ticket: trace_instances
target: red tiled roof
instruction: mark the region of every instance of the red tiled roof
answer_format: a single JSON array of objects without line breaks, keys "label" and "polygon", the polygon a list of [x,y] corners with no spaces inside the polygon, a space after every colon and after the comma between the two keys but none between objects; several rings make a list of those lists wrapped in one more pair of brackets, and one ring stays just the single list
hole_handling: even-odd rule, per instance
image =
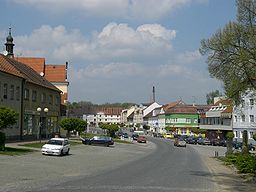
[{"label": "red tiled roof", "polygon": [[184,104],[184,102],[180,100],[178,101],[172,102],[165,105],[163,107],[165,111],[179,104]]},{"label": "red tiled roof", "polygon": [[107,115],[120,115],[122,110],[124,109],[122,108],[115,108],[107,107],[104,107],[100,108],[96,108],[97,113],[98,112],[102,112]]},{"label": "red tiled roof", "polygon": [[19,63],[20,62],[24,63],[32,68],[38,73],[40,74],[41,72],[45,73],[45,58],[29,57],[15,57],[15,61],[16,59]]},{"label": "red tiled roof", "polygon": [[66,65],[48,65],[48,63],[45,67],[45,77],[48,81],[53,82],[66,82]]},{"label": "red tiled roof", "polygon": [[43,77],[38,74],[37,72],[27,65],[16,60],[0,54],[0,70],[7,73],[20,77],[24,79],[28,82],[51,89],[56,91],[61,92],[60,90],[53,85]]},{"label": "red tiled roof", "polygon": [[177,105],[171,108],[167,109],[166,113],[190,113],[195,114],[199,113],[197,111],[197,107],[193,106],[189,105],[191,106],[183,104],[178,104],[180,105]]}]

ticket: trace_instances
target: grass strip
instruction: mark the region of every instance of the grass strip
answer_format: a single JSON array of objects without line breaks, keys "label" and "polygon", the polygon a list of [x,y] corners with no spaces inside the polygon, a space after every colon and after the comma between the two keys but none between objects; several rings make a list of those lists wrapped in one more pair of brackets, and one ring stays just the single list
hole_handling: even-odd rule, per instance
[{"label": "grass strip", "polygon": [[5,151],[0,151],[0,155],[10,155],[8,156],[22,155],[28,153],[34,152],[35,151],[31,149],[21,148],[5,147]]}]

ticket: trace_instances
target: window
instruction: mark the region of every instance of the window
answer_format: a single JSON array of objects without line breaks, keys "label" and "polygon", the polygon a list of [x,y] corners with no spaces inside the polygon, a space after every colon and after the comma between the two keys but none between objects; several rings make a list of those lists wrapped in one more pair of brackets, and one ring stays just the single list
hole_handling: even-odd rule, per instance
[{"label": "window", "polygon": [[10,88],[10,99],[13,100],[14,100],[14,85],[11,85]]},{"label": "window", "polygon": [[254,132],[250,131],[249,134],[249,139],[253,139],[253,136]]},{"label": "window", "polygon": [[241,102],[242,107],[246,106],[245,105],[245,100],[243,98]]},{"label": "window", "polygon": [[32,101],[35,102],[37,101],[37,91],[33,90],[32,93]]},{"label": "window", "polygon": [[234,118],[234,122],[237,122],[237,116],[233,116],[236,118]]},{"label": "window", "polygon": [[236,131],[234,132],[235,138],[238,138],[238,131]]},{"label": "window", "polygon": [[7,99],[8,87],[9,86],[5,83],[3,86],[3,98],[6,99]]},{"label": "window", "polygon": [[250,105],[254,105],[254,99],[250,99]]},{"label": "window", "polygon": [[241,117],[241,121],[244,122],[245,122],[245,115],[242,115]]},{"label": "window", "polygon": [[51,104],[53,103],[53,96],[51,95],[49,95],[49,99],[48,103]]},{"label": "window", "polygon": [[250,115],[249,118],[250,118],[250,122],[254,122],[254,115]]},{"label": "window", "polygon": [[57,94],[55,97],[55,104],[56,106],[59,105],[60,101],[59,103],[59,96]]},{"label": "window", "polygon": [[16,88],[16,100],[19,101],[20,99],[20,87],[18,85]]},{"label": "window", "polygon": [[47,94],[43,93],[41,95],[41,103],[45,103],[46,101],[46,95]]},{"label": "window", "polygon": [[24,98],[25,100],[29,100],[29,89],[25,89],[24,92]]}]

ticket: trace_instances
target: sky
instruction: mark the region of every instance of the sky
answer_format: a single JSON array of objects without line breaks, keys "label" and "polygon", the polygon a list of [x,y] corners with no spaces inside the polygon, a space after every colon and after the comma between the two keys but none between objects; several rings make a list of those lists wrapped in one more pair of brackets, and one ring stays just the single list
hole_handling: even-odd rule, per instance
[{"label": "sky", "polygon": [[222,82],[211,78],[207,69],[206,57],[199,54],[200,41],[211,37],[216,31],[224,27],[227,22],[236,20],[236,0],[71,0],[0,0],[1,21],[0,26],[0,41],[3,53],[9,27],[11,27],[15,45],[14,50],[15,56],[34,57],[44,57],[47,64],[64,64],[68,62],[69,102],[90,101],[98,104],[119,102],[146,103],[152,101],[152,90],[154,85],[156,94],[156,101],[161,104],[166,104],[181,99],[187,104],[195,103],[202,104],[206,103],[206,94],[215,90],[223,90]]}]

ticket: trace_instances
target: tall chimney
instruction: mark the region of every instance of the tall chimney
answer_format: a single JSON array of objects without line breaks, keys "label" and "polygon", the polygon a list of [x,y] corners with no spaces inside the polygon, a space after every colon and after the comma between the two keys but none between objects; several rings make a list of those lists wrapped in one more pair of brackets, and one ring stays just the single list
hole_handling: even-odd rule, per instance
[{"label": "tall chimney", "polygon": [[155,102],[155,87],[153,85],[153,102]]}]

